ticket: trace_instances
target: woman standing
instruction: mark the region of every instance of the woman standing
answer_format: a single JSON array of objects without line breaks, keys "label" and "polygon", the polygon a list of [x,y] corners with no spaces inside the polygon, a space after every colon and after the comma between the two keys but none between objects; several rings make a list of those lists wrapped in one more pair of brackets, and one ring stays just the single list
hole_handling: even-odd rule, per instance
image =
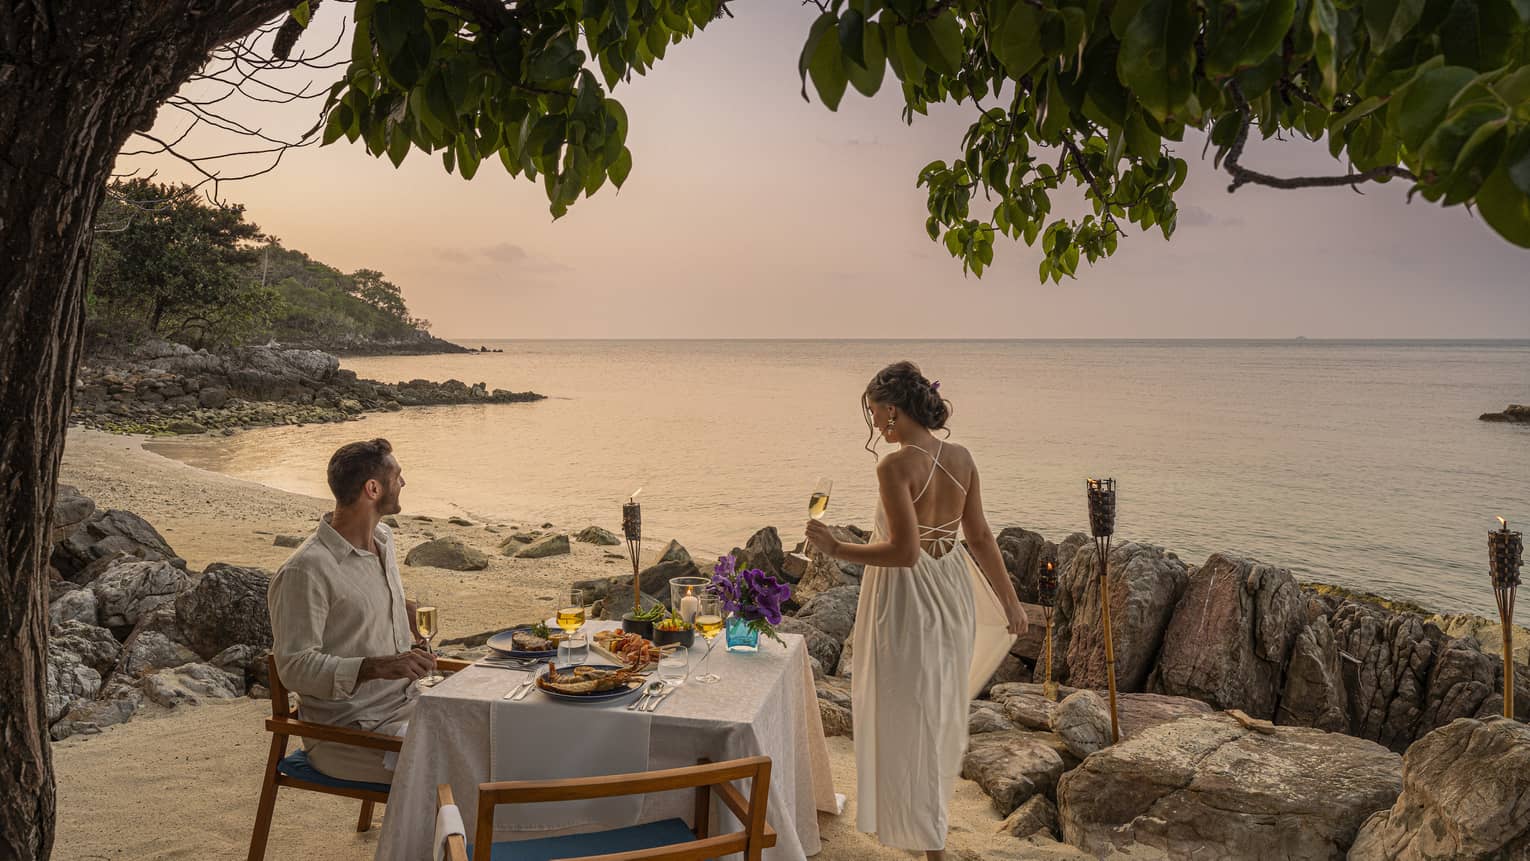
[{"label": "woman standing", "polygon": [[[978,471],[968,450],[935,437],[950,415],[949,404],[913,363],[901,361],[882,370],[871,381],[862,398],[870,434],[867,447],[875,455],[875,435],[901,446],[876,465],[880,496],[875,531],[869,544],[840,543],[818,520],[807,523],[808,540],[827,556],[865,565],[853,638],[852,699],[858,782],[858,827],[889,847],[926,852],[931,861],[942,860],[947,831],[947,808],[967,744],[968,703],[996,669],[1027,622],[982,509]],[[957,540],[964,532],[972,555]]]}]

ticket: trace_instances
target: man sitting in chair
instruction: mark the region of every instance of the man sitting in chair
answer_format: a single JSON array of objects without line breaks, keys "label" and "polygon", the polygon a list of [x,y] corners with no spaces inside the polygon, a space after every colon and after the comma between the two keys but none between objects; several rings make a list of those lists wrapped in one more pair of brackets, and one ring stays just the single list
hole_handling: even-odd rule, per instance
[{"label": "man sitting in chair", "polygon": [[[343,445],[330,459],[326,476],[335,500],[335,511],[325,514],[316,530],[271,578],[268,595],[273,637],[273,652],[282,683],[300,696],[300,716],[305,721],[400,735],[411,716],[417,691],[413,683],[434,668],[434,658],[415,645],[414,606],[404,598],[391,532],[380,518],[400,512],[399,495],[405,483],[389,442],[380,438]],[[329,776],[353,781],[392,783],[392,762],[384,764],[384,753],[339,743],[303,739],[312,765]]]}]

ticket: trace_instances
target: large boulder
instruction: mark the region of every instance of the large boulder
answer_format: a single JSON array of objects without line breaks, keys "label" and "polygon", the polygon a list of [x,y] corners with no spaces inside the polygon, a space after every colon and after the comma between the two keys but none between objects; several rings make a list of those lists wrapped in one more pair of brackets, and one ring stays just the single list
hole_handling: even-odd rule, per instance
[{"label": "large boulder", "polygon": [[1057,794],[1062,835],[1067,842],[1100,856],[1138,843],[1176,857],[1343,859],[1365,818],[1393,804],[1401,788],[1401,761],[1397,755],[1370,741],[1306,728],[1275,727],[1269,732],[1251,730],[1227,715],[1187,718],[1154,727],[1090,756],[1058,782]]},{"label": "large boulder", "polygon": [[488,567],[488,559],[484,553],[454,537],[431,539],[410,549],[405,558],[405,564],[413,566],[425,566],[460,571],[482,570]]},{"label": "large boulder", "polygon": [[971,737],[968,749],[963,759],[961,776],[977,783],[992,800],[995,810],[1002,816],[1006,816],[1035,795],[1054,795],[1058,779],[1064,773],[1064,760],[1054,739],[1045,734],[1018,730],[985,733]]},{"label": "large boulder", "polygon": [[[793,600],[799,604],[804,604],[816,594],[841,586],[860,584],[865,566],[839,561],[819,553],[809,553],[810,560],[806,562],[792,555],[783,556],[783,569],[790,579],[796,580],[793,590]],[[836,539],[844,543],[863,544],[867,541],[864,533],[852,526],[831,526],[830,530]]]},{"label": "large boulder", "polygon": [[661,552],[654,564],[658,565],[670,562],[695,562],[686,548],[677,541],[672,538]]},{"label": "large boulder", "polygon": [[270,575],[260,569],[235,566],[224,563],[215,563],[208,566],[192,588],[180,594],[175,601],[176,621],[184,642],[205,660],[234,645],[245,644],[267,651],[273,642],[267,598]]},{"label": "large boulder", "polygon": [[87,624],[94,625],[99,618],[97,602],[94,591],[87,588],[77,588],[66,592],[52,601],[49,607],[49,617],[50,625],[56,626],[70,620],[78,621]]},{"label": "large boulder", "polygon": [[89,667],[104,677],[116,666],[123,648],[109,630],[76,620],[67,620],[51,629],[48,640],[49,655],[57,654],[64,660]]},{"label": "large boulder", "polygon": [[1443,633],[1414,614],[1394,612],[1363,601],[1345,601],[1329,618],[1338,650],[1346,657],[1341,664],[1350,733],[1401,751],[1417,738],[1420,720],[1428,707],[1430,671],[1438,652],[1449,642]]},{"label": "large boulder", "polygon": [[56,741],[78,733],[99,733],[103,728],[126,722],[134,715],[143,698],[142,693],[136,686],[123,682],[114,682],[98,693],[94,699],[76,699],[64,715],[49,728],[50,737]]},{"label": "large boulder", "polygon": [[[1147,729],[1185,717],[1209,714],[1213,710],[1203,702],[1187,698],[1145,693],[1118,694],[1117,715],[1122,739],[1139,734]],[[1006,716],[1022,727],[1044,731],[1051,728],[1060,703],[1046,699],[1042,684],[1020,683],[995,686],[989,696],[1002,707]],[[1066,699],[1079,690],[1060,684],[1058,691],[1059,700]]]},{"label": "large boulder", "polygon": [[[701,575],[692,562],[680,560],[674,560],[653,565],[639,573],[639,589],[643,593],[654,598],[667,607],[670,600],[669,580],[682,576],[695,577]],[[619,605],[624,601],[630,607],[632,592],[632,574],[595,578],[577,582],[573,585],[587,590],[586,600],[590,602],[610,597]]]},{"label": "large boulder", "polygon": [[578,541],[599,546],[618,546],[623,542],[615,534],[601,527],[592,525],[579,532],[576,537]]},{"label": "large boulder", "polygon": [[[1109,561],[1110,605],[1118,691],[1144,691],[1166,628],[1189,578],[1186,566],[1173,554],[1151,545],[1127,542],[1112,547]],[[1066,660],[1067,683],[1079,687],[1106,687],[1107,677],[1100,603],[1100,585],[1094,544],[1087,544],[1076,553],[1059,584],[1058,616],[1066,616],[1066,626],[1058,626],[1059,639],[1056,648]]]},{"label": "large boulder", "polygon": [[547,534],[515,552],[515,558],[528,559],[536,559],[569,554],[571,549],[568,535],[563,533]]},{"label": "large boulder", "polygon": [[231,699],[244,695],[243,679],[231,673],[204,663],[191,663],[172,669],[165,669],[145,676],[142,683],[143,694],[152,702],[169,709],[182,705],[196,705],[207,699]]},{"label": "large boulder", "polygon": [[1040,834],[1048,838],[1054,838],[1058,830],[1057,808],[1051,799],[1043,795],[1034,795],[1006,818],[997,829],[998,833],[1005,834],[1018,838],[1025,838],[1035,834]]},{"label": "large boulder", "polygon": [[197,660],[198,656],[181,644],[172,641],[161,633],[140,631],[126,646],[127,655],[124,669],[129,677],[135,677],[151,671],[169,667],[178,667]]},{"label": "large boulder", "polygon": [[1284,687],[1275,717],[1276,723],[1312,727],[1330,732],[1347,732],[1349,728],[1340,653],[1326,616],[1318,616],[1301,630],[1295,641],[1287,667]]},{"label": "large boulder", "polygon": [[1364,823],[1348,856],[1353,861],[1379,861],[1404,858],[1422,861],[1452,861],[1458,859],[1521,859],[1530,857],[1530,726],[1496,716],[1487,720],[1459,719],[1424,736],[1406,751],[1402,763],[1402,791],[1391,808],[1377,813]]},{"label": "large boulder", "polygon": [[818,594],[808,600],[796,614],[796,618],[841,641],[848,639],[854,626],[860,590],[858,585],[838,586]]},{"label": "large boulder", "polygon": [[76,660],[77,656],[66,651],[54,650],[50,645],[46,660],[46,676],[45,711],[48,724],[52,725],[78,704],[93,699],[101,688],[101,674],[94,669]]},{"label": "large boulder", "polygon": [[1112,732],[1110,716],[1106,701],[1092,690],[1078,690],[1062,700],[1052,712],[1050,722],[1052,731],[1062,738],[1070,752],[1082,759],[1112,743]]},{"label": "large boulder", "polygon": [[113,628],[132,627],[143,616],[160,607],[172,603],[177,594],[190,584],[190,577],[186,571],[166,561],[119,561],[110,567],[90,584],[98,604],[98,623],[104,627]]},{"label": "large boulder", "polygon": [[776,627],[777,632],[802,635],[805,639],[807,648],[810,656],[817,659],[827,672],[835,673],[841,661],[841,653],[845,648],[843,640],[835,638],[807,622],[789,616],[783,618],[781,624]]},{"label": "large boulder", "polygon": [[130,512],[117,510],[97,510],[74,528],[70,535],[55,546],[51,559],[53,565],[67,579],[80,583],[89,583],[87,571],[92,562],[120,554],[141,560],[164,561],[179,560],[165,540],[147,521]]},{"label": "large boulder", "polygon": [[996,538],[1008,574],[1021,601],[1031,603],[1038,601],[1038,584],[1040,568],[1043,562],[1056,560],[1057,545],[1048,542],[1041,534],[1019,527],[1010,527],[1002,530]]},{"label": "large boulder", "polygon": [[743,549],[735,548],[733,554],[736,558],[736,569],[740,571],[752,569],[758,569],[785,582],[796,583],[799,579],[791,575],[785,570],[785,555],[779,535],[774,526],[768,526],[756,532],[746,543]]},{"label": "large boulder", "polygon": [[1258,718],[1272,718],[1281,693],[1282,676],[1297,638],[1306,621],[1306,600],[1290,572],[1254,561],[1215,554],[1193,574],[1163,636],[1162,649],[1149,686],[1153,692],[1198,698],[1220,708],[1239,708]]},{"label": "large boulder", "polygon": [[51,543],[56,544],[68,538],[81,525],[95,513],[96,509],[95,503],[90,498],[80,494],[76,487],[60,484],[56,486],[53,513]]},{"label": "large boulder", "polygon": [[[259,648],[246,644],[239,644],[230,647],[212,657],[209,662],[214,666],[244,679],[247,685],[256,684],[269,687],[269,664],[267,660],[270,648]],[[484,639],[496,632],[485,632]]]}]

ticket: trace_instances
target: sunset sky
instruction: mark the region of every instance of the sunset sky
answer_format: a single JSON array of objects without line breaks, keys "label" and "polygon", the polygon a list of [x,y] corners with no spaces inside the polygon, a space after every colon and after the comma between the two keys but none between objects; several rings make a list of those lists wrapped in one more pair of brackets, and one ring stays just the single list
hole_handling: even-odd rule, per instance
[{"label": "sunset sky", "polygon": [[[975,108],[954,106],[904,126],[895,86],[868,101],[851,91],[837,113],[800,98],[796,57],[816,9],[780,1],[733,3],[734,15],[677,47],[647,76],[614,92],[630,113],[634,171],[619,195],[609,186],[553,223],[541,185],[511,178],[492,160],[471,183],[443,171],[439,158],[414,152],[399,170],[344,142],[289,153],[276,172],[224,188],[268,234],[340,269],[376,268],[402,287],[413,312],[432,321],[437,335],[461,338],[677,337],[1032,338],[1059,337],[1530,337],[1530,253],[1504,242],[1464,209],[1406,202],[1403,184],[1348,190],[1281,191],[1248,187],[1230,196],[1196,137],[1179,148],[1192,165],[1173,242],[1129,228],[1118,255],[1059,285],[1036,283],[1038,251],[1000,239],[994,265],[981,280],[969,277],[924,231],[924,194],[914,184],[919,167],[936,158],[952,159]],[[1331,173],[1342,169],[1319,144],[1281,142],[1251,146],[1244,163],[1272,172]],[[249,125],[298,130],[312,124],[317,105],[247,105],[236,111]],[[302,45],[317,49],[331,40],[352,7],[326,4]],[[184,119],[166,110],[159,131],[184,128]],[[186,171],[159,162],[160,178],[185,178]]]}]

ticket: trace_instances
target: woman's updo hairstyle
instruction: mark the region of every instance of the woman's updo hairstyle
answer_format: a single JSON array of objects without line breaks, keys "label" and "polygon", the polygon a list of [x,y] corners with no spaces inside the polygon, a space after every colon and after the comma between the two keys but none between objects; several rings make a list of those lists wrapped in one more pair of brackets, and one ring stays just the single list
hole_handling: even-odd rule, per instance
[{"label": "woman's updo hairstyle", "polygon": [[869,383],[863,396],[863,401],[880,403],[895,407],[902,415],[931,431],[944,430],[952,412],[950,402],[941,396],[938,390],[939,384],[929,381],[913,362],[901,361],[890,365],[878,372]]}]

